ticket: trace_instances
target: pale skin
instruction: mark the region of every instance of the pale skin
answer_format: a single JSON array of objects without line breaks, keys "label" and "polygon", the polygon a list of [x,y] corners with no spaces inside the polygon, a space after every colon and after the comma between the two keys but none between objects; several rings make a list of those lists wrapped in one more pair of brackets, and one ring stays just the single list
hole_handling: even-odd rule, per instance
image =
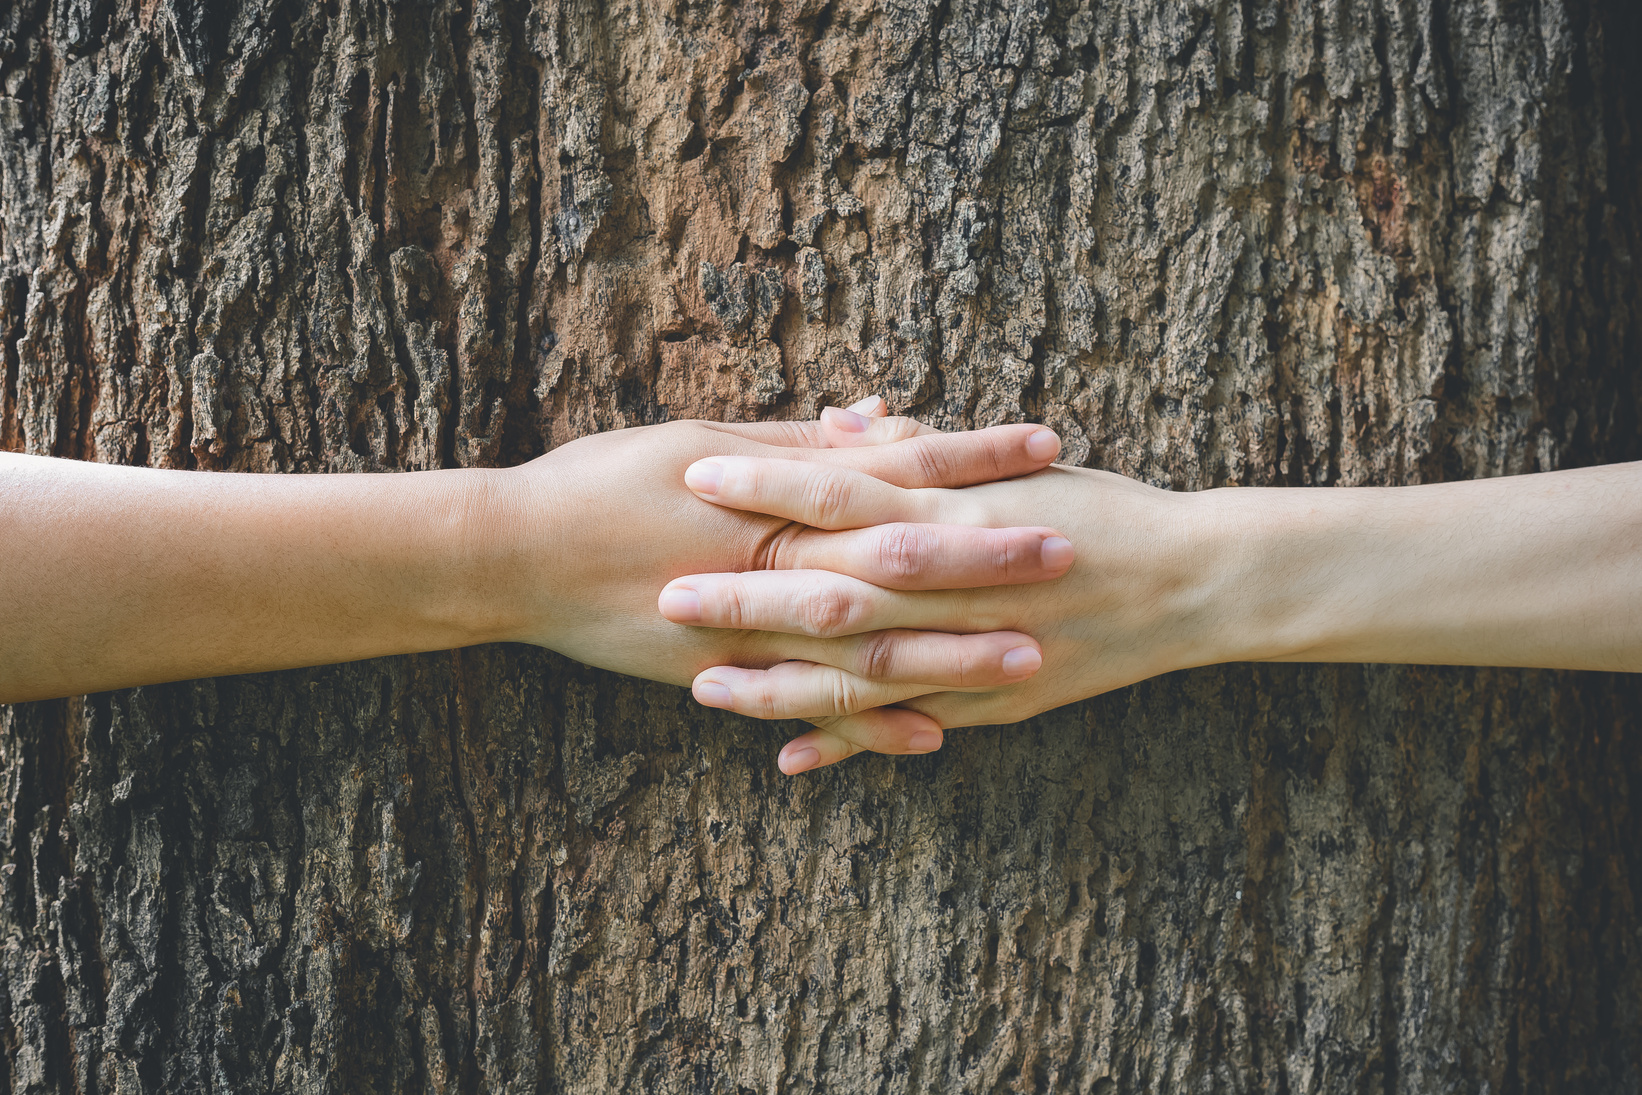
[{"label": "pale skin", "polygon": [[[705,503],[685,488],[685,467],[718,452],[810,460],[910,487],[985,481],[1041,470],[1059,449],[1052,431],[1024,425],[946,436],[896,426],[831,449],[820,423],[748,425],[677,423],[587,437],[514,469],[346,475],[253,475],[136,469],[0,452],[0,702],[14,702],[191,678],[313,665],[497,641],[535,642],[601,667],[681,684],[721,661],[762,667],[796,659],[877,680],[918,684],[920,691],[1000,685],[1029,677],[1042,664],[1039,645],[1026,635],[898,632],[825,637],[684,628],[658,616],[654,598],[670,579],[694,571],[781,567],[795,600],[823,568],[911,590],[1033,582],[1058,577],[1072,563],[1071,546],[1051,528],[934,530],[941,551],[911,569],[894,546],[904,531],[893,525],[831,533]],[[910,712],[888,709],[851,722],[858,748],[925,753],[940,745],[940,731]]]},{"label": "pale skin", "polygon": [[514,470],[335,476],[256,476],[149,471],[0,453],[0,702],[499,641],[534,642],[606,668],[693,685],[700,701],[757,716],[806,718],[819,726],[781,751],[783,771],[802,772],[865,750],[910,754],[939,748],[944,728],[1011,721],[1176,668],[1238,660],[1414,662],[1642,671],[1642,464],[1409,488],[1160,491],[1113,474],[1052,466],[1054,435],[1030,425],[942,437],[871,402],[868,416],[830,409],[820,423],[742,426],[683,423],[585,438]]},{"label": "pale skin", "polygon": [[713,667],[697,677],[693,692],[704,703],[764,718],[805,718],[819,726],[783,748],[780,767],[789,774],[837,762],[859,749],[855,712],[891,703],[942,728],[1010,722],[1175,669],[1232,661],[1377,662],[1642,671],[1642,463],[1414,487],[1163,491],[1114,474],[1058,466],[1015,481],[951,490],[905,490],[847,472],[780,460],[724,457],[690,469],[686,481],[716,504],[842,528],[814,499],[881,521],[1015,525],[1051,522],[1077,546],[1078,562],[1060,579],[1018,588],[912,591],[871,588],[844,575],[828,575],[808,595],[827,604],[827,613],[793,601],[767,573],[699,574],[675,580],[658,601],[663,615],[695,625],[843,635],[858,629],[1007,630],[1033,635],[1043,647],[1044,670],[1007,686],[923,693],[888,681],[854,682],[825,667],[796,662],[761,668]]}]

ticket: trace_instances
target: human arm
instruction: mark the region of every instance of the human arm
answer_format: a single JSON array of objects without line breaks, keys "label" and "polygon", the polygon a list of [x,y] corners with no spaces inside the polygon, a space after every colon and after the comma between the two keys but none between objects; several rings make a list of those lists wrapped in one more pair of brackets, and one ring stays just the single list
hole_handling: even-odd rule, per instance
[{"label": "human arm", "polygon": [[[680,682],[726,655],[753,663],[800,655],[853,667],[862,639],[814,642],[727,633],[715,639],[654,619],[654,594],[671,576],[705,565],[754,566],[762,547],[779,535],[791,566],[834,565],[873,578],[878,558],[872,531],[812,537],[780,520],[710,507],[684,489],[681,470],[703,453],[725,450],[822,459],[912,482],[936,473],[961,482],[1043,466],[1053,453],[1027,444],[1043,432],[1025,428],[956,438],[913,437],[853,452],[825,453],[810,425],[677,423],[586,438],[515,469],[345,475],[247,475],[138,469],[0,453],[0,703],[200,676],[291,667],[502,640],[535,642],[610,668]],[[996,580],[999,544],[1015,554],[1012,580],[1033,580],[1042,530],[1015,530],[985,542],[961,530],[943,577],[952,582]],[[1023,636],[966,638],[906,636],[907,653],[934,677],[964,658],[998,662]]]},{"label": "human arm", "polygon": [[[1011,721],[1176,668],[1241,660],[1408,662],[1642,671],[1642,463],[1496,479],[1398,488],[1231,488],[1191,493],[1164,492],[1109,473],[1056,467],[1021,480],[954,491],[878,493],[887,509],[909,520],[1011,523],[1052,519],[1078,547],[1079,561],[1059,580],[1021,589],[907,593],[869,592],[834,579],[857,626],[974,629],[1006,627],[1036,636],[1044,649],[1045,667],[1027,682],[977,693],[899,694],[892,688],[870,688],[856,702],[898,704],[945,727]],[[849,711],[817,709],[825,670],[791,664],[764,671],[717,666],[702,677],[729,690],[731,708],[771,717],[810,717],[832,728],[848,725]],[[786,627],[781,605],[756,592],[762,576],[701,575],[684,579],[702,587],[703,621],[717,620],[719,603],[737,600],[749,626]],[[715,498],[722,505],[751,505],[797,469],[766,462],[738,463]],[[814,765],[840,759],[853,749],[823,728],[792,742],[782,756],[785,770],[803,770],[793,756],[815,748]]]},{"label": "human arm", "polygon": [[473,470],[351,475],[251,475],[153,470],[0,453],[0,554],[5,560],[0,592],[0,702],[14,702],[194,677],[318,664],[486,641],[506,626],[509,607],[494,593],[505,584],[506,559],[498,545],[474,533],[505,490],[506,473]]},{"label": "human arm", "polygon": [[1209,491],[1203,501],[1228,555],[1220,581],[1229,616],[1246,618],[1234,642],[1256,660],[1477,665],[1642,672],[1642,462],[1405,488],[1267,489]]}]

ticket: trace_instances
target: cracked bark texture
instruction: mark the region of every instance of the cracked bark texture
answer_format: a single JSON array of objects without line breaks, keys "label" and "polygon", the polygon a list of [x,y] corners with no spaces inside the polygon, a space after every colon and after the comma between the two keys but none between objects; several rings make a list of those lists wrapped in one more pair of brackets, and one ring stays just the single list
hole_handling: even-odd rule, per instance
[{"label": "cracked bark texture", "polygon": [[[1642,458],[1638,19],[1630,0],[782,0],[717,7],[681,0],[301,4],[295,0],[14,0],[0,8],[0,446],[148,466],[306,473],[513,463],[588,432],[675,418],[792,418],[875,391],[947,428],[1033,418],[1061,430],[1068,458],[1170,486],[1396,484]],[[1227,666],[1174,674],[1011,727],[960,731],[932,758],[870,759],[787,781],[772,756],[787,730],[697,709],[682,690],[599,674],[532,648],[492,647],[14,706],[0,723],[0,1092],[1138,1092],[1142,1091],[1631,1092],[1642,1090],[1642,826],[1630,807],[1642,776],[1642,684],[1620,675],[1397,667]]]}]

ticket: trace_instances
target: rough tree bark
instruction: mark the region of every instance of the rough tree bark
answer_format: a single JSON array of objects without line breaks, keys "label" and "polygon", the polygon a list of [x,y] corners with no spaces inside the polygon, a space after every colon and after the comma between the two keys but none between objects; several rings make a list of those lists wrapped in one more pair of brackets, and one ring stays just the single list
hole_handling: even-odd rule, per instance
[{"label": "rough tree bark", "polygon": [[[151,466],[311,473],[513,463],[588,432],[673,418],[797,417],[874,390],[946,427],[1034,418],[1061,430],[1069,458],[1172,486],[1385,484],[1491,475],[1641,457],[1637,35],[1632,0],[887,0],[432,2],[13,0],[0,7],[0,446]],[[961,731],[933,758],[867,759],[792,781],[774,772],[773,749],[788,731],[696,709],[682,690],[596,673],[531,648],[483,648],[18,706],[0,713],[0,1091],[41,1092],[1637,1091],[1642,1088],[1642,830],[1631,807],[1642,771],[1642,685],[1619,675],[1383,667],[1232,666],[1175,674],[1012,727]]]}]

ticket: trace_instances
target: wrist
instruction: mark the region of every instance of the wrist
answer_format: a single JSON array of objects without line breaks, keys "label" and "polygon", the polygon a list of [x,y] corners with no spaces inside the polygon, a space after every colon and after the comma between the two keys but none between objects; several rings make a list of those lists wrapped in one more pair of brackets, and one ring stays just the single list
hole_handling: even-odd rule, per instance
[{"label": "wrist", "polygon": [[1081,658],[1082,694],[1091,694],[1178,669],[1252,658],[1257,640],[1242,619],[1251,583],[1250,567],[1258,555],[1245,548],[1247,515],[1220,491],[1178,492],[1157,488],[1112,473],[1079,469],[1066,473],[1064,498],[1053,509],[1086,516],[1065,529],[1081,555],[1057,597],[1057,617],[1068,619],[1088,653]]},{"label": "wrist", "polygon": [[1218,488],[1196,494],[1202,509],[1200,551],[1206,562],[1206,601],[1213,603],[1215,661],[1305,660],[1308,653],[1327,649],[1368,605],[1351,592],[1365,583],[1372,589],[1375,581],[1363,570],[1372,560],[1352,561],[1352,546],[1364,535],[1360,524],[1354,529],[1348,509],[1353,498],[1330,488],[1239,488]]},{"label": "wrist", "polygon": [[1153,554],[1152,608],[1166,624],[1157,637],[1168,658],[1158,671],[1259,659],[1269,642],[1264,607],[1258,603],[1265,584],[1262,572],[1266,564],[1264,524],[1268,518],[1245,490],[1233,488],[1191,492],[1157,491],[1163,515]]},{"label": "wrist", "polygon": [[443,544],[439,554],[445,561],[433,610],[460,645],[536,640],[542,630],[542,599],[539,594],[544,552],[550,550],[554,539],[541,533],[550,526],[539,511],[550,502],[529,488],[521,468],[509,469],[467,469],[430,474],[451,478],[440,484],[434,511]]}]

